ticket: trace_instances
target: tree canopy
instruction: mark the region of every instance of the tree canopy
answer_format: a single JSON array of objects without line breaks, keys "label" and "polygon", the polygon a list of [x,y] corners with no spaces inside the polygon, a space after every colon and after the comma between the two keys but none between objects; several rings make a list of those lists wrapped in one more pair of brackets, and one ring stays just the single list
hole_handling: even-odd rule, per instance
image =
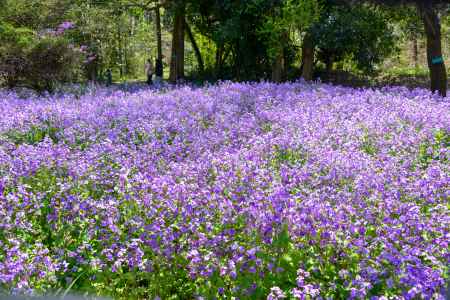
[{"label": "tree canopy", "polygon": [[[155,58],[158,74],[174,81],[186,78],[197,80],[215,80],[219,79],[250,80],[270,79],[277,82],[302,76],[310,80],[319,74],[329,75],[335,67],[345,65],[353,71],[368,74],[379,72],[385,60],[398,53],[404,45],[398,41],[410,39],[416,40],[415,65],[418,65],[419,48],[417,40],[427,40],[428,66],[430,71],[433,91],[444,93],[445,66],[441,43],[440,20],[448,18],[449,6],[446,1],[318,0],[257,0],[243,1],[223,0],[94,0],[86,1],[49,0],[1,0],[0,23],[0,84],[11,86],[19,84],[30,85],[39,89],[50,89],[56,83],[89,80],[101,81],[106,70],[111,69],[115,78],[132,79],[142,76],[144,62],[151,57]],[[48,69],[32,61],[47,55],[56,57],[51,62],[54,66]],[[50,79],[41,74],[55,69]]]}]

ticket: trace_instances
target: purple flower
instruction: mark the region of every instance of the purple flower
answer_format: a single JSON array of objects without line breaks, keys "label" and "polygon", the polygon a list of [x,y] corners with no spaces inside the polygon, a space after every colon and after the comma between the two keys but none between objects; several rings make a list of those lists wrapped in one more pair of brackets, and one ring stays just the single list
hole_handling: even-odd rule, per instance
[{"label": "purple flower", "polygon": [[275,286],[270,289],[270,292],[268,296],[267,295],[267,300],[274,300],[281,299],[285,299],[286,297],[285,293],[278,287]]},{"label": "purple flower", "polygon": [[[8,292],[67,287],[65,279],[88,270],[82,285],[104,286],[110,283],[98,273],[108,273],[128,286],[150,283],[148,289],[170,298],[165,282],[179,282],[178,273],[194,291],[204,291],[206,286],[224,297],[243,297],[268,291],[268,298],[293,297],[299,299],[319,298],[325,294],[343,298],[339,291],[347,290],[354,299],[368,298],[373,287],[384,281],[394,297],[436,299],[444,287],[449,256],[448,157],[444,141],[450,130],[450,98],[439,99],[424,90],[411,90],[400,88],[354,89],[317,83],[296,82],[283,84],[223,82],[206,87],[170,86],[149,89],[134,85],[126,89],[91,86],[82,97],[69,94],[22,97],[10,91],[0,91],[0,283]],[[73,24],[62,23],[60,32],[73,28]],[[82,47],[88,59],[95,59],[94,54]],[[293,279],[297,287],[282,291]],[[334,272],[336,276],[324,276],[324,272]],[[264,282],[271,282],[271,286],[260,286]],[[431,144],[432,156],[426,153]],[[160,273],[168,277],[160,281]]]}]

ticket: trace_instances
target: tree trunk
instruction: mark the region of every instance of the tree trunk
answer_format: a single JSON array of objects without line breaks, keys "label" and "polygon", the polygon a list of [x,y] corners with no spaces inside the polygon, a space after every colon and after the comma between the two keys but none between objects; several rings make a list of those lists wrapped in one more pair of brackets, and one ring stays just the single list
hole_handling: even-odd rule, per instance
[{"label": "tree trunk", "polygon": [[182,3],[177,9],[174,16],[174,24],[172,42],[172,54],[170,68],[170,74],[169,78],[172,83],[175,83],[179,80],[184,78],[184,37],[185,11],[185,7]]},{"label": "tree trunk", "polygon": [[231,53],[232,52],[231,49],[233,48],[229,47],[227,48],[229,49],[224,50],[224,53],[222,59],[222,63],[223,65],[226,61],[228,57]]},{"label": "tree trunk", "polygon": [[162,78],[163,76],[163,67],[162,46],[162,42],[161,25],[160,8],[158,5],[155,10],[155,25],[157,45],[157,54],[155,70],[155,75]]},{"label": "tree trunk", "polygon": [[325,60],[326,70],[326,72],[325,77],[327,81],[331,81],[332,77],[333,63],[333,59],[332,55],[328,55]]},{"label": "tree trunk", "polygon": [[286,74],[285,55],[285,49],[283,45],[284,45],[288,44],[289,38],[289,32],[286,31],[281,34],[280,38],[281,45],[280,49],[279,49],[274,63],[272,67],[272,81],[276,82],[280,82],[284,79]]},{"label": "tree trunk", "polygon": [[87,77],[89,81],[96,82],[98,81],[98,76],[97,78],[98,70],[98,65],[97,58],[87,64],[86,68],[87,72]]},{"label": "tree trunk", "polygon": [[240,46],[240,42],[238,39],[236,42],[234,62],[234,67],[236,79],[239,81],[241,80],[241,73],[242,57],[241,53],[242,50]]},{"label": "tree trunk", "polygon": [[217,45],[215,63],[215,67],[218,79],[219,78],[222,76],[222,71],[223,61],[222,56],[223,58],[224,47],[223,43],[219,43],[221,44]]},{"label": "tree trunk", "polygon": [[123,53],[122,38],[120,22],[118,20],[117,22],[117,37],[118,47],[117,51],[118,51],[119,69],[120,78],[122,79],[122,78],[124,74]]},{"label": "tree trunk", "polygon": [[131,21],[131,27],[130,36],[134,36],[135,34],[136,20],[135,16],[131,15],[129,15],[129,17]]},{"label": "tree trunk", "polygon": [[285,66],[284,59],[284,52],[281,48],[273,64],[272,69],[272,81],[275,82],[279,83],[280,82],[283,80],[284,72],[284,64]]},{"label": "tree trunk", "polygon": [[307,33],[304,38],[302,48],[302,76],[305,80],[309,81],[313,79],[314,54],[314,46],[311,35]]},{"label": "tree trunk", "polygon": [[417,34],[415,33],[413,33],[411,41],[412,43],[412,58],[415,70],[417,70],[419,66],[418,61],[418,45]]},{"label": "tree trunk", "polygon": [[191,43],[194,50],[194,52],[198,62],[199,71],[203,73],[204,69],[204,63],[202,58],[201,53],[197,44],[194,36],[189,25],[185,21],[185,28]]},{"label": "tree trunk", "polygon": [[424,24],[427,43],[427,58],[430,75],[431,86],[430,87],[432,92],[438,92],[441,96],[445,97],[447,88],[447,78],[445,66],[442,56],[441,37],[441,30],[439,18],[433,8],[431,1],[418,1],[418,10]]}]

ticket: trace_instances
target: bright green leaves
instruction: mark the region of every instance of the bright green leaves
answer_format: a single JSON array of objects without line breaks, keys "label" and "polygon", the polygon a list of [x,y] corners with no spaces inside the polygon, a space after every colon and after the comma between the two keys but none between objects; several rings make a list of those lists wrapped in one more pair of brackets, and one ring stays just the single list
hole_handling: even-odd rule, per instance
[{"label": "bright green leaves", "polygon": [[419,165],[425,168],[433,161],[437,161],[442,160],[440,161],[445,162],[449,159],[445,155],[441,155],[441,150],[450,149],[450,132],[448,132],[443,129],[438,129],[434,134],[433,139],[429,139],[424,141],[419,145],[418,154],[417,158]]},{"label": "bright green leaves", "polygon": [[440,130],[437,130],[434,136],[435,138],[435,143],[441,145],[446,148],[450,147],[450,133],[443,129],[438,129]]},{"label": "bright green leaves", "polygon": [[304,165],[306,162],[308,157],[306,151],[300,147],[294,148],[283,147],[276,145],[272,154],[269,159],[269,166],[276,170],[280,170],[281,166],[284,165],[291,167]]},{"label": "bright green leaves", "polygon": [[291,35],[297,30],[300,33],[307,29],[312,23],[318,20],[320,13],[320,6],[318,0],[308,0],[304,1],[290,0],[284,0],[280,6],[273,9],[271,14],[269,14],[265,17],[265,21],[259,30],[259,32],[265,39],[268,49],[269,56],[273,59],[281,52],[283,47],[287,45]]},{"label": "bright green leaves", "polygon": [[6,43],[15,43],[19,47],[28,47],[32,43],[33,39],[33,31],[27,28],[17,28],[7,23],[0,21],[0,42],[2,42],[2,45],[0,45],[0,50],[8,44]]},{"label": "bright green leaves", "polygon": [[55,144],[59,142],[61,138],[61,129],[51,124],[51,123],[47,121],[42,124],[38,125],[32,125],[28,130],[23,132],[15,129],[12,129],[3,134],[10,141],[17,145],[26,144],[31,145],[35,145],[43,141],[47,137],[52,140]]},{"label": "bright green leaves", "polygon": [[371,156],[373,156],[377,154],[378,153],[378,149],[376,145],[375,140],[367,133],[363,135],[361,145],[361,150],[365,153]]}]

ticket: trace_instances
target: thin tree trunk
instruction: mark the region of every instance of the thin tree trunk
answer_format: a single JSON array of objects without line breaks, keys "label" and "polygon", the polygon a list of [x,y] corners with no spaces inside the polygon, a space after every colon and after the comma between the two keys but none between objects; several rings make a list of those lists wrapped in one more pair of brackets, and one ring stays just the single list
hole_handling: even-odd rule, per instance
[{"label": "thin tree trunk", "polygon": [[201,53],[197,44],[194,36],[189,25],[185,21],[185,28],[191,43],[194,50],[194,52],[198,62],[199,71],[202,72],[204,71],[204,63],[202,58]]},{"label": "thin tree trunk", "polygon": [[183,5],[179,18],[178,23],[179,21],[179,29],[178,34],[179,32],[178,40],[179,38],[179,43],[177,59],[177,72],[179,80],[184,78],[184,63],[185,45],[184,41],[185,33],[184,27],[185,21],[185,8]]},{"label": "thin tree trunk", "polygon": [[309,81],[313,79],[314,56],[314,46],[311,35],[307,33],[304,38],[302,48],[302,76],[305,80]]},{"label": "thin tree trunk", "polygon": [[417,70],[419,65],[418,64],[418,45],[417,34],[413,33],[411,41],[412,43],[412,58],[415,70]]},{"label": "thin tree trunk", "polygon": [[134,16],[133,15],[129,15],[129,16],[131,20],[131,29],[130,36],[134,36],[135,34],[136,20]]},{"label": "thin tree trunk", "polygon": [[93,82],[97,82],[98,80],[98,62],[96,57],[95,59],[89,62],[87,66],[88,80]]},{"label": "thin tree trunk", "polygon": [[437,92],[445,98],[447,89],[447,78],[445,66],[442,55],[441,36],[441,28],[439,19],[433,8],[431,1],[418,1],[418,10],[424,24],[427,43],[427,58],[430,75],[431,86],[430,87],[432,92]]},{"label": "thin tree trunk", "polygon": [[172,42],[172,53],[170,69],[170,75],[169,77],[170,81],[174,83],[183,78],[184,78],[184,35],[185,13],[185,7],[182,3],[177,9],[174,16],[174,24]]},{"label": "thin tree trunk", "polygon": [[242,59],[241,54],[240,55],[242,49],[241,49],[239,40],[236,41],[236,46],[235,51],[236,49],[235,61],[235,65],[234,67],[235,71],[235,75],[238,81],[242,80],[241,79],[241,57]]},{"label": "thin tree trunk", "polygon": [[220,78],[222,74],[223,58],[222,60],[224,47],[223,43],[219,43],[221,44],[217,45],[215,63],[215,67],[218,79],[219,78]]},{"label": "thin tree trunk", "polygon": [[123,52],[123,47],[121,29],[120,22],[121,21],[117,20],[117,30],[118,48],[118,57],[120,65],[119,66],[119,74],[121,79],[122,79],[124,75],[124,71]]},{"label": "thin tree trunk", "polygon": [[231,47],[230,47],[226,50],[224,50],[224,53],[222,59],[222,63],[223,65],[226,61],[228,57],[231,52]]},{"label": "thin tree trunk", "polygon": [[125,73],[127,75],[131,74],[130,73],[130,67],[128,53],[129,48],[129,44],[128,42],[130,38],[130,31],[127,30],[125,33],[124,42],[124,46],[123,57]]},{"label": "thin tree trunk", "polygon": [[161,25],[160,8],[158,5],[155,10],[155,25],[157,45],[157,54],[155,71],[155,75],[162,78],[163,76],[163,67],[162,46],[162,42]]},{"label": "thin tree trunk", "polygon": [[326,70],[326,72],[325,76],[327,81],[331,81],[332,77],[333,63],[333,59],[332,55],[328,55],[325,60]]},{"label": "thin tree trunk", "polygon": [[284,70],[284,52],[281,48],[273,64],[272,69],[272,81],[275,82],[280,82],[283,80]]},{"label": "thin tree trunk", "polygon": [[284,79],[286,74],[285,55],[285,49],[283,45],[287,44],[289,40],[289,32],[286,31],[282,33],[281,38],[281,46],[275,59],[275,61],[272,67],[272,81],[276,82],[280,82]]}]

